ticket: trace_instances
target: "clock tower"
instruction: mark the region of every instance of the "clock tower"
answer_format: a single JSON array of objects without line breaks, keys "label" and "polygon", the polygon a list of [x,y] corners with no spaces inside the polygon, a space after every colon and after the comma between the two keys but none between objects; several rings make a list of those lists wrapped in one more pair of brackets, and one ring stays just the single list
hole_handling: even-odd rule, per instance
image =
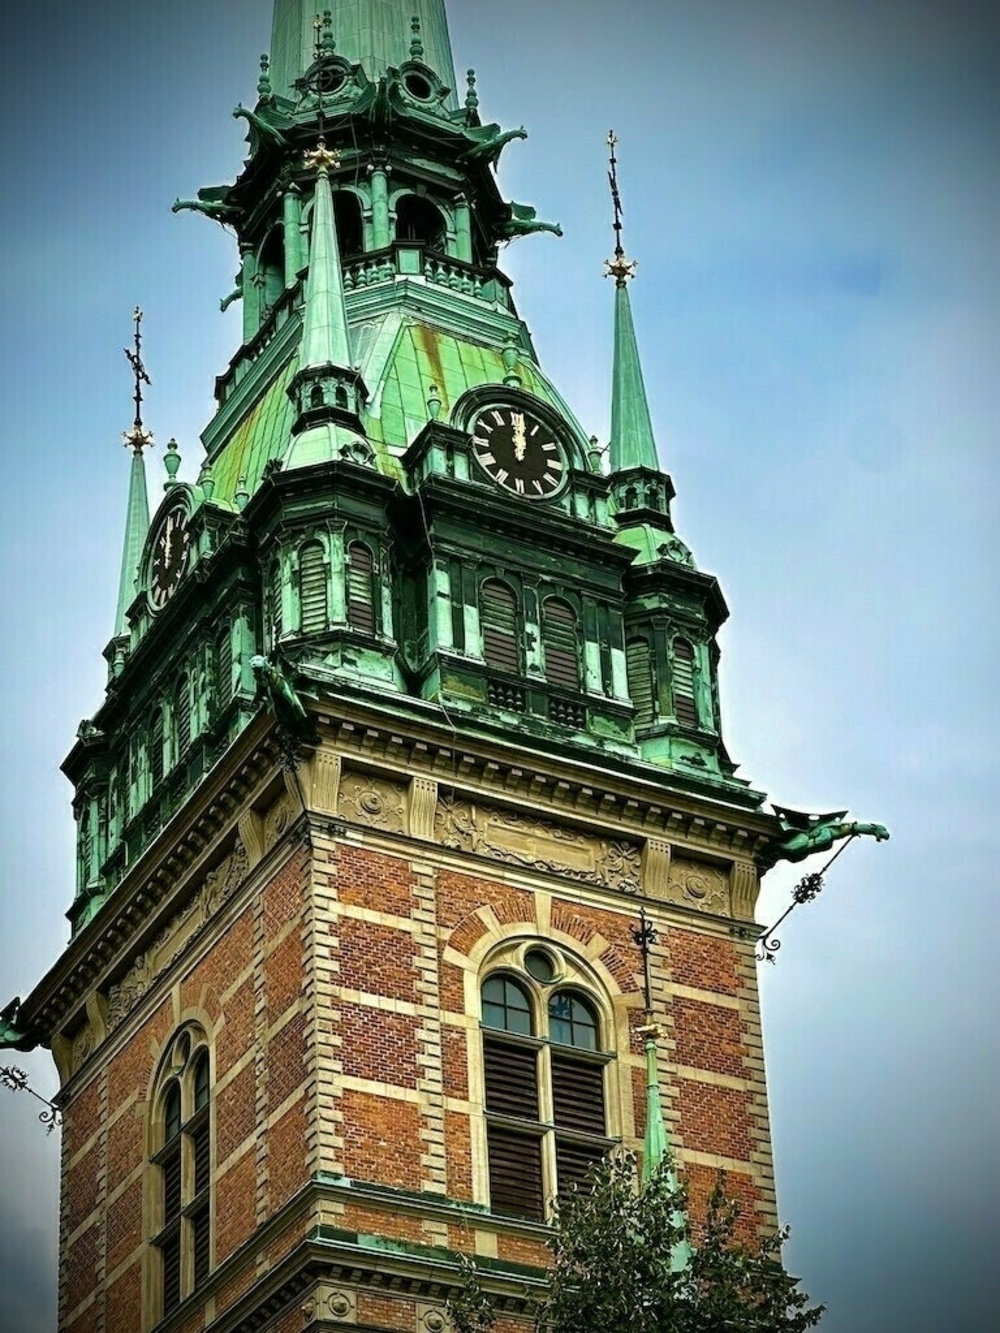
[{"label": "clock tower", "polygon": [[[659,463],[631,314],[628,260],[615,254],[611,440],[602,451],[546,374],[498,260],[503,241],[560,229],[502,193],[497,169],[514,132],[483,120],[474,74],[457,87],[443,0],[336,0],[318,16],[308,0],[275,0],[272,41],[251,105],[238,107],[249,149],[239,176],[174,205],[229,227],[236,243],[243,340],[220,376],[197,483],[182,483],[171,443],[165,498],[149,520],[141,439],[135,445],[122,583],[105,696],[65,760],[80,837],[68,948],[19,1010],[5,1010],[2,1044],[52,1048],[64,1120],[59,1329],[79,1333],[151,1330],[441,1330],[463,1252],[479,1256],[513,1329],[522,1326],[544,1252],[551,1204],[616,1143],[655,1156],[668,1137],[697,1209],[723,1166],[750,1236],[777,1226],[752,931],[759,876],[783,853],[784,826],[732,763],[722,736],[716,634],[728,614],[721,590],[673,529],[673,483]],[[650,926],[647,975],[635,932],[643,913]]]}]

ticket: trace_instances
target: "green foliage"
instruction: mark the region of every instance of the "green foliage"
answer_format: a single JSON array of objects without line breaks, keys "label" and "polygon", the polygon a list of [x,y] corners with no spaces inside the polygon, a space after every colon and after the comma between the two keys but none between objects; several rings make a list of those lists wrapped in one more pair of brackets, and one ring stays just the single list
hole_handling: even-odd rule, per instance
[{"label": "green foliage", "polygon": [[[537,1333],[724,1333],[802,1333],[818,1324],[824,1307],[809,1307],[808,1297],[781,1265],[781,1250],[787,1231],[749,1247],[735,1238],[739,1204],[726,1196],[724,1178],[720,1173],[698,1238],[686,1220],[688,1205],[686,1190],[676,1185],[668,1162],[638,1191],[635,1159],[627,1155],[605,1161],[595,1170],[591,1192],[574,1192],[559,1208],[550,1245],[553,1257],[547,1288],[533,1313]],[[479,1268],[467,1261],[462,1289],[449,1306],[456,1333],[489,1333],[495,1319]]]}]

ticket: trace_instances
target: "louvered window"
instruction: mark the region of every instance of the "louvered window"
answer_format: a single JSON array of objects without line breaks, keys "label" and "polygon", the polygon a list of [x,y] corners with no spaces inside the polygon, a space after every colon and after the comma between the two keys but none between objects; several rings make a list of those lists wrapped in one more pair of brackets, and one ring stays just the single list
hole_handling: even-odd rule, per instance
[{"label": "louvered window", "polygon": [[674,712],[677,721],[685,726],[696,727],[698,722],[695,688],[695,658],[693,646],[686,639],[675,639],[673,645],[673,677],[672,681]]},{"label": "louvered window", "polygon": [[635,710],[635,726],[640,727],[651,725],[655,720],[655,686],[650,645],[645,639],[633,639],[626,644],[626,660],[629,695]]},{"label": "louvered window", "polygon": [[216,686],[217,704],[220,711],[231,701],[233,692],[233,659],[231,629],[227,624],[216,640]]},{"label": "louvered window", "polygon": [[[482,984],[484,1081],[491,1202],[492,1211],[540,1219],[544,1215],[545,1198],[584,1181],[591,1165],[607,1151],[604,1073],[608,1057],[601,1054],[597,1010],[578,992],[562,988],[544,999],[554,968],[545,974],[535,965],[530,972],[537,985],[525,984],[506,973],[494,974]],[[542,1108],[551,1099],[551,1123],[544,1122]]]},{"label": "louvered window", "polygon": [[489,667],[517,674],[520,669],[520,658],[516,596],[507,585],[497,580],[487,580],[482,585],[480,592],[480,616],[484,659]]},{"label": "louvered window", "polygon": [[152,716],[149,735],[149,757],[151,789],[155,790],[161,782],[164,775],[164,719],[162,707],[157,707]]},{"label": "louvered window", "polygon": [[570,690],[578,690],[580,685],[580,643],[576,616],[571,606],[561,600],[550,598],[544,602],[542,610],[542,636],[546,677],[550,684]]},{"label": "louvered window", "polygon": [[188,678],[184,676],[179,680],[175,696],[174,719],[175,751],[175,759],[180,760],[188,749],[191,738],[191,708],[190,685]]},{"label": "louvered window", "polygon": [[267,588],[267,621],[269,628],[270,644],[272,649],[278,645],[282,632],[281,574],[279,561],[275,558],[270,567]]},{"label": "louvered window", "polygon": [[211,1266],[211,1169],[212,1151],[210,1117],[209,1052],[202,1046],[193,1054],[190,1033],[185,1033],[175,1040],[169,1060],[173,1074],[157,1103],[162,1115],[160,1137],[163,1145],[154,1160],[159,1176],[159,1224],[154,1243],[160,1259],[162,1315],[168,1314],[208,1278]]},{"label": "louvered window", "polygon": [[374,587],[374,562],[371,550],[362,543],[352,543],[348,549],[347,588],[347,615],[349,626],[363,633],[373,635],[376,631]]},{"label": "louvered window", "polygon": [[327,629],[328,609],[328,585],[326,563],[322,545],[317,542],[311,542],[302,547],[299,556],[300,600],[301,614],[301,631],[305,634],[320,633]]}]

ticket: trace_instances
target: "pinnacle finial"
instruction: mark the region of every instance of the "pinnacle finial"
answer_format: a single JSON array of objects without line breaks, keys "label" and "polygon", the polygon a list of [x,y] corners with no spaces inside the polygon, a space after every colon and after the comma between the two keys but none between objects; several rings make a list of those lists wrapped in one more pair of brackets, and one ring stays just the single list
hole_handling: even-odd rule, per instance
[{"label": "pinnacle finial", "polygon": [[320,136],[316,149],[308,152],[304,155],[304,162],[307,169],[314,170],[319,174],[327,175],[330,169],[340,166],[341,154],[336,150],[327,149],[325,137]]},{"label": "pinnacle finial", "polygon": [[336,44],[333,33],[333,18],[331,9],[326,9],[323,14],[323,28],[322,37],[320,45],[322,54],[331,55],[335,52]]},{"label": "pinnacle finial", "polygon": [[477,110],[479,106],[479,99],[477,91],[477,80],[476,71],[470,68],[467,72],[468,89],[465,101],[466,108],[471,111]]},{"label": "pinnacle finial", "polygon": [[410,46],[410,59],[414,61],[422,61],[424,57],[424,47],[421,32],[421,20],[419,15],[413,15],[411,22],[412,38]]},{"label": "pinnacle finial", "polygon": [[136,454],[141,454],[144,449],[153,443],[153,434],[145,429],[142,418],[143,384],[149,386],[153,383],[142,361],[142,338],[141,327],[144,316],[142,310],[137,306],[133,314],[134,326],[134,347],[123,349],[133,371],[134,379],[134,396],[135,414],[132,429],[123,433],[123,442],[126,447],[131,447]]},{"label": "pinnacle finial", "polygon": [[260,56],[260,76],[258,82],[257,89],[259,97],[263,100],[271,99],[272,93],[272,87],[270,79],[270,59],[269,55],[265,53]]},{"label": "pinnacle finial", "polygon": [[623,211],[618,179],[616,150],[619,140],[612,129],[608,135],[607,142],[609,149],[609,181],[614,211],[614,221],[613,225],[616,241],[614,258],[605,262],[606,272],[605,276],[615,278],[617,287],[624,287],[629,279],[634,278],[637,267],[636,262],[627,260],[622,243]]}]

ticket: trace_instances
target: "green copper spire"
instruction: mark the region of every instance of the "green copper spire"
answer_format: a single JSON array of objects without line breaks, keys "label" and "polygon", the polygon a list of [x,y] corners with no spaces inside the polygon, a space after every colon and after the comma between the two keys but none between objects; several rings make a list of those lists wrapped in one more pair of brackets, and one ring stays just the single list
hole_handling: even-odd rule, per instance
[{"label": "green copper spire", "polygon": [[332,365],[348,368],[351,364],[351,357],[340,254],[335,223],[329,169],[339,163],[339,155],[328,150],[321,139],[319,148],[306,159],[318,170],[314,200],[309,270],[306,291],[303,332],[299,362],[300,370],[324,367]]},{"label": "green copper spire", "polygon": [[141,447],[134,447],[131,465],[126,521],[114,633],[115,638],[128,633],[127,611],[136,595],[136,584],[139,565],[150,521],[144,457]]},{"label": "green copper spire", "polygon": [[284,461],[286,466],[303,466],[340,457],[366,462],[372,457],[359,417],[366,395],[360,376],[353,367],[341,264],[329,171],[339,165],[340,155],[328,149],[322,136],[315,151],[306,154],[306,165],[317,172],[313,209],[309,270],[306,285],[303,330],[298,369],[288,389],[298,414],[292,427],[292,440]]},{"label": "green copper spire", "polygon": [[[324,0],[275,0],[271,53],[270,80],[274,94],[295,100],[294,82],[312,65],[325,10],[332,14],[332,34],[338,54],[353,63],[360,63],[369,79],[375,81],[390,67],[399,67],[411,59],[412,17],[419,17],[419,44],[423,49],[421,61],[435,71],[452,92],[447,105],[456,108],[454,65],[444,0]],[[320,30],[314,27],[319,16]]]},{"label": "green copper spire", "polygon": [[[669,1155],[669,1143],[662,1106],[658,1065],[657,1040],[662,1033],[657,1026],[650,1024],[639,1031],[645,1035],[647,1074],[646,1122],[642,1171],[643,1185],[647,1184]],[[671,1252],[671,1269],[676,1272],[684,1270],[690,1261],[691,1251],[688,1242],[682,1239],[675,1243]],[[675,1227],[682,1228],[685,1224],[683,1213],[676,1211],[671,1219]],[[679,1186],[676,1174],[671,1166],[668,1176],[668,1183],[673,1190]]]},{"label": "green copper spire", "polygon": [[123,443],[133,451],[131,467],[126,521],[114,633],[116,639],[128,634],[127,611],[136,595],[136,584],[140,559],[150,523],[150,518],[144,459],[144,450],[153,442],[153,436],[145,427],[142,419],[143,385],[149,385],[151,381],[142,359],[142,310],[137,306],[133,314],[134,325],[133,348],[123,349],[133,371],[135,412],[132,428],[123,434]]},{"label": "green copper spire", "polygon": [[616,137],[613,131],[607,136],[610,153],[610,180],[615,217],[614,228],[616,238],[615,257],[606,263],[607,275],[615,278],[615,334],[612,402],[612,426],[609,453],[611,473],[634,468],[658,470],[659,464],[633,321],[627,284],[635,276],[636,264],[626,259],[622,243],[622,207],[617,178]]}]

